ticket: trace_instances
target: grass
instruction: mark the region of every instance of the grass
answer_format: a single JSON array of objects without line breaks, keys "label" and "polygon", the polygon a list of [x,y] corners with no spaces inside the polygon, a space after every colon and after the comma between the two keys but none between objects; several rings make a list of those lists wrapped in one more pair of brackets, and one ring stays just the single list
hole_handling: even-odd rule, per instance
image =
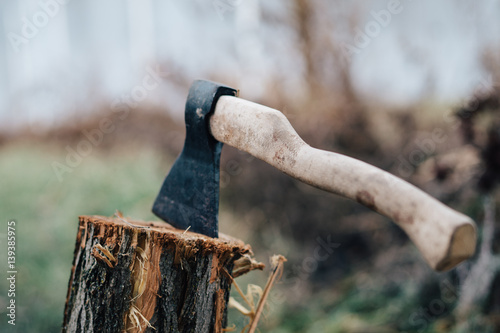
[{"label": "grass", "polygon": [[[65,151],[53,145],[30,143],[9,144],[0,148],[0,173],[3,177],[0,189],[0,209],[3,221],[0,233],[0,245],[3,253],[6,246],[7,221],[13,218],[16,222],[17,247],[16,258],[17,271],[16,292],[17,318],[15,327],[7,324],[5,311],[7,304],[6,256],[0,256],[0,314],[3,318],[0,322],[0,332],[55,332],[61,329],[68,282],[71,268],[79,215],[99,215],[112,216],[117,208],[126,216],[145,220],[156,219],[150,210],[155,197],[172,161],[153,150],[134,148],[107,153],[96,151],[84,158],[81,164],[65,175],[61,183],[57,178],[51,165],[55,161],[64,163]],[[276,333],[303,332],[397,332],[402,330],[408,332],[439,332],[450,331],[446,316],[412,326],[411,315],[419,310],[418,291],[413,281],[404,282],[396,287],[387,285],[370,276],[371,288],[364,288],[353,281],[355,277],[347,277],[327,290],[306,295],[301,302],[289,303],[289,286],[285,282],[274,287],[285,297],[281,302],[273,302],[273,294],[268,312],[259,325],[260,331]],[[222,201],[220,216],[221,229],[225,233],[252,238],[250,226]],[[254,272],[237,280],[239,284],[245,291],[247,283],[254,283],[264,286],[268,272]],[[235,323],[239,330],[245,325],[247,319],[233,309],[229,312],[229,324]],[[266,255],[255,251],[257,259],[267,263]],[[285,239],[274,239],[275,244],[287,243]],[[284,270],[292,268],[293,263],[287,263]],[[254,251],[259,249],[259,244],[254,244]],[[457,327],[455,332],[467,331]],[[294,254],[300,258],[306,254]]]},{"label": "grass", "polygon": [[[64,162],[64,152],[47,145],[17,144],[4,147],[0,152],[0,172],[2,179],[0,205],[3,221],[1,246],[6,247],[6,222],[13,218],[16,222],[17,247],[16,257],[17,269],[16,294],[17,318],[15,327],[8,325],[6,320],[0,320],[0,332],[49,332],[60,331],[69,276],[71,268],[79,215],[112,215],[116,209],[120,210],[127,216],[142,219],[152,219],[151,206],[168,166],[161,162],[159,157],[151,151],[133,151],[107,155],[95,153],[84,158],[83,162],[70,173],[66,173],[62,183],[58,180],[52,169],[51,162],[56,161]],[[8,299],[5,291],[0,296],[0,313],[4,319]],[[1,274],[6,275],[6,256],[2,256],[0,260]],[[8,290],[6,277],[0,278],[0,291]]]}]

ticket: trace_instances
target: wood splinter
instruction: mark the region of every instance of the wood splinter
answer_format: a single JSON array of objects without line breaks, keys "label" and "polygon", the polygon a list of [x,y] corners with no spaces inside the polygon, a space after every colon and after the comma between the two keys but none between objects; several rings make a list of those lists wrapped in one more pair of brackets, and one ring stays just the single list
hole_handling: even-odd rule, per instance
[{"label": "wood splinter", "polygon": [[152,222],[134,221],[121,217],[81,216],[63,321],[63,332],[222,332],[227,324],[227,307],[231,282],[234,277],[255,269],[262,269],[263,265],[256,262],[251,258],[251,247],[238,240],[221,234],[219,238],[211,238],[184,230],[178,230],[163,222]]}]

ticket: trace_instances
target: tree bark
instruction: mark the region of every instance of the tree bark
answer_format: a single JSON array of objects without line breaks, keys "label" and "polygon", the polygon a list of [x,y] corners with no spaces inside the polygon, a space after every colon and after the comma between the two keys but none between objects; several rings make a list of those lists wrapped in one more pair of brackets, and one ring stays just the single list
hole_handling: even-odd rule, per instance
[{"label": "tree bark", "polygon": [[62,331],[68,332],[222,332],[226,324],[227,308],[233,268],[236,260],[248,258],[251,250],[249,246],[238,240],[222,235],[217,239],[183,230],[178,230],[163,222],[146,222],[96,216],[81,216],[74,255],[72,272],[70,278]]}]

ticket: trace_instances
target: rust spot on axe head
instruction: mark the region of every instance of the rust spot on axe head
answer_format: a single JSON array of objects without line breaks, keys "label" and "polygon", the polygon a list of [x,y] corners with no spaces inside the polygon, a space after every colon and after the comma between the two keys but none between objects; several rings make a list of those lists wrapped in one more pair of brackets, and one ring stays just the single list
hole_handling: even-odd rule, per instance
[{"label": "rust spot on axe head", "polygon": [[190,89],[185,108],[186,138],[183,150],[172,167],[164,182],[153,206],[153,213],[165,221],[180,229],[186,229],[212,237],[218,237],[218,219],[220,164],[220,156],[222,143],[216,140],[209,132],[209,115],[214,111],[218,98],[223,95],[237,96],[237,90],[209,81],[198,80],[193,83]]}]

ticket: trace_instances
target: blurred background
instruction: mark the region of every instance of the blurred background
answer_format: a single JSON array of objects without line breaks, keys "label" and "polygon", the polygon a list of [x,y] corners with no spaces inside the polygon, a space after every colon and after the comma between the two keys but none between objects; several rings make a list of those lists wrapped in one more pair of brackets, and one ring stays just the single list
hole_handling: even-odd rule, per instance
[{"label": "blurred background", "polygon": [[[230,147],[224,147],[221,165],[220,231],[251,243],[257,259],[266,263],[274,252],[288,257],[282,280],[271,293],[266,314],[258,327],[264,332],[500,332],[500,248],[497,241],[500,231],[495,215],[499,198],[496,185],[500,177],[500,1],[355,1],[283,0],[268,2],[253,0],[170,1],[23,0],[0,2],[0,207],[3,228],[0,232],[2,254],[6,248],[7,221],[16,220],[17,246],[16,327],[7,324],[7,257],[0,257],[0,332],[51,332],[60,331],[79,215],[113,215],[116,209],[135,219],[156,219],[149,210],[166,174],[184,144],[183,111],[189,87],[194,79],[209,79],[239,88],[241,97],[281,110],[304,139],[314,147],[343,153],[364,160],[407,180],[478,222],[479,244],[475,258],[444,274],[432,271],[402,231],[389,220],[356,203],[297,182],[264,163]],[[253,272],[236,280],[245,289],[248,282],[264,286],[269,271]],[[240,331],[248,320],[235,310],[230,310],[229,322]],[[317,248],[327,249],[328,257],[315,257]]]}]

